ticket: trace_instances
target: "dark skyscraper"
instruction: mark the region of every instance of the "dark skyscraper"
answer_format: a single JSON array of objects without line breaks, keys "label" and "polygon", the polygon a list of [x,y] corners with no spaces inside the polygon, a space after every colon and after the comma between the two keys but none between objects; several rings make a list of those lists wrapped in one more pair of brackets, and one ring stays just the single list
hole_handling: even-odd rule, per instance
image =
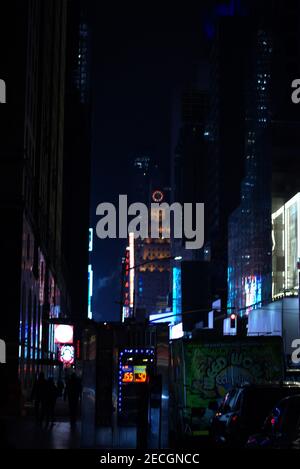
[{"label": "dark skyscraper", "polygon": [[241,202],[230,218],[229,229],[228,298],[228,305],[243,314],[272,300],[271,280],[272,274],[272,263],[271,214],[281,206],[299,190],[299,164],[297,160],[297,135],[299,135],[299,119],[291,100],[290,93],[292,78],[299,73],[299,45],[295,39],[299,34],[299,5],[292,1],[288,8],[281,2],[276,1],[271,12],[265,9],[265,5],[258,6],[257,14],[253,20],[251,55],[249,57],[249,80],[247,84],[245,141],[245,175],[241,187]]},{"label": "dark skyscraper", "polygon": [[[69,312],[69,298],[66,287],[62,250],[63,147],[64,135],[64,110],[66,27],[67,13],[66,2],[32,0],[27,2],[7,2],[2,6],[1,19],[1,47],[0,56],[2,73],[8,83],[7,104],[1,106],[1,140],[0,144],[1,160],[1,199],[2,215],[9,231],[2,231],[1,242],[3,249],[2,263],[5,274],[2,284],[6,314],[2,317],[1,332],[7,344],[8,363],[6,380],[1,378],[2,392],[6,384],[10,401],[15,401],[18,395],[17,386],[19,378],[24,396],[28,396],[36,372],[48,366],[55,357],[56,348],[54,344],[53,325],[49,324],[49,318],[65,317]],[[8,36],[13,37],[13,50],[4,48]]]},{"label": "dark skyscraper", "polygon": [[239,186],[243,173],[242,156],[244,149],[245,107],[246,59],[249,48],[248,40],[249,30],[248,19],[237,15],[229,16],[225,15],[217,17],[215,36],[212,42],[211,51],[210,107],[205,134],[208,142],[207,161],[207,191],[205,200],[206,204],[206,240],[205,245],[206,257],[210,260],[215,294],[222,298],[222,305],[226,306],[226,274],[228,258],[227,243],[228,237],[227,226],[228,218],[233,209],[238,205],[240,197],[240,190]]},{"label": "dark skyscraper", "polygon": [[91,99],[90,84],[91,62],[91,46],[92,36],[90,12],[83,1],[78,0],[68,3],[67,42],[66,95],[65,100],[65,118],[68,123],[65,129],[64,142],[64,168],[63,245],[68,271],[68,281],[71,298],[71,315],[74,320],[85,320],[88,315],[88,274],[89,224],[91,152]]},{"label": "dark skyscraper", "polygon": [[270,105],[270,90],[272,43],[270,35],[267,31],[259,29],[253,36],[253,62],[249,61],[253,72],[249,74],[248,93],[246,100],[247,111],[246,118],[245,153],[245,177],[242,183],[241,194],[241,204],[231,215],[229,225],[229,253],[228,276],[229,295],[228,302],[229,307],[242,308],[254,303],[260,304],[262,298],[270,298],[271,264],[271,195],[270,176],[271,170],[267,131],[270,121],[271,112]]},{"label": "dark skyscraper", "polygon": [[[172,158],[172,201],[191,202],[205,202],[205,243],[203,249],[196,251],[182,250],[182,241],[172,239],[172,255],[182,255],[184,260],[200,261],[194,265],[195,272],[192,276],[193,265],[185,266],[185,271],[190,273],[182,276],[182,287],[185,299],[187,289],[195,291],[194,298],[198,298],[198,308],[194,299],[192,309],[198,309],[200,313],[194,313],[192,321],[185,321],[189,328],[194,323],[203,319],[206,307],[209,311],[212,300],[221,297],[223,308],[226,304],[227,290],[227,265],[228,259],[227,242],[228,238],[227,227],[228,218],[233,209],[239,205],[240,191],[239,185],[243,174],[242,156],[244,148],[246,63],[245,53],[249,48],[248,33],[249,29],[248,20],[234,13],[230,14],[226,11],[215,16],[213,38],[209,38],[210,54],[210,62],[199,63],[199,73],[194,75],[189,86],[181,94],[181,113],[178,128],[178,144],[174,146]],[[188,285],[184,285],[185,278],[189,278]],[[202,277],[206,282],[196,283]],[[194,285],[189,281],[194,277]],[[186,305],[188,308],[188,300],[184,299]]]}]

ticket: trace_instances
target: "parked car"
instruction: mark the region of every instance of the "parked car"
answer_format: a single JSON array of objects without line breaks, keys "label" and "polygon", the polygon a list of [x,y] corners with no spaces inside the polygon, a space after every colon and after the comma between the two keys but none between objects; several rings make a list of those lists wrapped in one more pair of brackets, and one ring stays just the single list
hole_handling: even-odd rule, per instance
[{"label": "parked car", "polygon": [[267,448],[290,449],[300,449],[300,394],[282,399],[273,409],[267,418],[262,429],[261,433],[250,436],[246,445],[247,448]]},{"label": "parked car", "polygon": [[247,443],[249,436],[259,432],[263,425],[266,418],[271,411],[275,404],[283,398],[291,395],[300,394],[300,384],[292,382],[284,382],[280,383],[270,383],[261,385],[245,384],[234,388],[226,394],[220,406],[212,419],[211,430],[211,437],[216,444],[231,446],[239,446],[243,447]]}]

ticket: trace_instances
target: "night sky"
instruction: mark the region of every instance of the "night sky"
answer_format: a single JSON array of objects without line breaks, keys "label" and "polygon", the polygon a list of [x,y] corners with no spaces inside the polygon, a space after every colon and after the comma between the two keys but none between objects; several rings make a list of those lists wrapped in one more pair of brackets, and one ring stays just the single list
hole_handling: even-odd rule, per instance
[{"label": "night sky", "polygon": [[[189,9],[184,2],[176,8],[171,2],[161,8],[162,2],[141,2],[137,4],[130,2],[114,4],[109,8],[102,6],[102,2],[96,2],[94,17],[93,72],[93,114],[91,226],[95,227],[98,218],[95,213],[97,204],[104,202],[115,202],[119,194],[128,193],[130,181],[130,163],[132,156],[146,153],[158,160],[164,169],[168,168],[170,157],[171,109],[173,92],[189,75],[192,62],[204,56],[205,41],[202,39],[204,2],[190,3]],[[126,244],[123,240],[100,240],[95,237],[92,261],[94,273],[93,310],[94,319],[98,321],[109,320],[119,320],[119,305],[115,302],[120,300],[120,278],[121,260]]]}]

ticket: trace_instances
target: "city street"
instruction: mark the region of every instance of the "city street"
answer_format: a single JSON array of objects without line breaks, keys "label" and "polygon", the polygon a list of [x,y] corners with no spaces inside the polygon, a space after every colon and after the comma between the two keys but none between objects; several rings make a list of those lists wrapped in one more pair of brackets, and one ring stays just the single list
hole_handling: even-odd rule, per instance
[{"label": "city street", "polygon": [[[110,451],[107,460],[116,465],[113,452],[125,454],[210,451],[211,456],[222,449],[299,449],[300,430],[300,0],[200,0],[188,2],[132,2],[89,0],[1,0],[0,21],[0,207],[1,211],[0,422],[0,447],[12,450],[76,450],[69,454],[100,454]],[[43,464],[47,457],[29,459]],[[64,465],[58,456],[54,465]],[[236,459],[233,450],[228,461]]]},{"label": "city street", "polygon": [[37,423],[34,414],[32,403],[29,403],[26,407],[27,415],[19,418],[7,418],[3,420],[4,424],[6,439],[6,446],[12,449],[34,449],[38,448],[49,449],[73,449],[80,448],[81,428],[81,421],[79,420],[75,425],[71,425],[68,416],[68,406],[64,401],[60,399],[57,404],[55,422],[46,426],[43,421],[43,424]]}]

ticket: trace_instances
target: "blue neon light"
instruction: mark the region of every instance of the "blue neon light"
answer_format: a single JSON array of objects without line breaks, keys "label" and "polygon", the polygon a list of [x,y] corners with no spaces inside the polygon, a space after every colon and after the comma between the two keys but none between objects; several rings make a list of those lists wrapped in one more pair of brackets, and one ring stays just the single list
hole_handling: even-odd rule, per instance
[{"label": "blue neon light", "polygon": [[173,273],[172,292],[173,302],[172,300],[174,318],[170,318],[170,322],[175,322],[173,323],[181,322],[182,320],[182,308],[181,301],[182,297],[181,284],[181,267],[173,267]]}]

